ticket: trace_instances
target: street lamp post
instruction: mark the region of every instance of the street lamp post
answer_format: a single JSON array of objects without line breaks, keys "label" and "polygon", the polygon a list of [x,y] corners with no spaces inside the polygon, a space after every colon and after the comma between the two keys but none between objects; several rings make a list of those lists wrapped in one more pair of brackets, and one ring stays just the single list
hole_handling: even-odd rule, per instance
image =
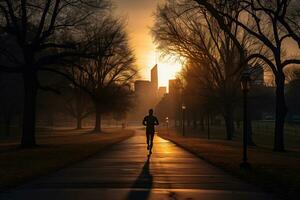
[{"label": "street lamp post", "polygon": [[182,135],[185,136],[185,113],[186,107],[183,103],[182,108]]},{"label": "street lamp post", "polygon": [[167,133],[169,136],[169,118],[167,117],[165,119],[166,121]]},{"label": "street lamp post", "polygon": [[210,116],[208,113],[207,118],[207,136],[209,140],[210,138]]},{"label": "street lamp post", "polygon": [[247,96],[250,89],[250,73],[246,71],[246,72],[243,73],[241,79],[241,87],[243,94],[243,159],[241,164],[240,165],[241,168],[245,169],[249,169],[251,166],[249,162],[248,161],[247,149],[248,141],[248,109]]}]

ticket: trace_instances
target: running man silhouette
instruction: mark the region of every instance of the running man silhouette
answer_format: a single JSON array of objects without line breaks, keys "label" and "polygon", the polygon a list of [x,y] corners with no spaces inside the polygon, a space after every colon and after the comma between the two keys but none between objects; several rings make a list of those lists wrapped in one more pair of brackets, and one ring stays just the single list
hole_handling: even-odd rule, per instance
[{"label": "running man silhouette", "polygon": [[153,114],[153,109],[150,109],[149,111],[149,115],[144,117],[143,121],[143,125],[146,126],[146,130],[147,146],[147,150],[149,150],[149,154],[151,154],[152,153],[153,141],[155,130],[155,126],[158,125],[159,125],[159,123],[157,119]]}]

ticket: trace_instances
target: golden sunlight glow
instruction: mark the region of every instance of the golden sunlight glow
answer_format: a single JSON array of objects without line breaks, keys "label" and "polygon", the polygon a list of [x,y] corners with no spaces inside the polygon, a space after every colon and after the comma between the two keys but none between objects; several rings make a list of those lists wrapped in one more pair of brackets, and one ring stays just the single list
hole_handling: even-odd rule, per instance
[{"label": "golden sunlight glow", "polygon": [[147,60],[148,58],[148,67],[150,67],[149,70],[156,64],[158,65],[158,76],[159,86],[164,86],[168,87],[168,83],[170,79],[172,79],[176,78],[176,76],[181,70],[183,61],[182,61],[178,58],[175,57],[175,56],[167,58],[160,58],[159,53],[157,53],[154,51],[149,54]]},{"label": "golden sunlight glow", "polygon": [[155,11],[159,2],[163,2],[165,0],[113,0],[113,1],[117,7],[116,14],[121,16],[125,16],[126,22],[126,29],[128,33],[131,47],[133,48],[137,59],[137,65],[140,71],[140,79],[146,79],[150,80],[150,72],[152,67],[156,64],[158,64],[158,70],[159,86],[168,86],[168,80],[175,78],[176,74],[180,71],[181,67],[181,63],[174,58],[164,59],[159,59],[159,53],[155,51],[156,47],[153,41],[150,31],[149,27],[152,27],[154,23],[154,18],[153,14]]}]

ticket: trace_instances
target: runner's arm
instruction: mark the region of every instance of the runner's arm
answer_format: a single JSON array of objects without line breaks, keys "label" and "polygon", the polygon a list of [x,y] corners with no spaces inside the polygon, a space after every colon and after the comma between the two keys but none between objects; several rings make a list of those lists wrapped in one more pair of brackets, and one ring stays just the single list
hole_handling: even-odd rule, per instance
[{"label": "runner's arm", "polygon": [[158,119],[155,117],[155,125],[159,125]]},{"label": "runner's arm", "polygon": [[146,124],[147,120],[145,116],[142,123],[144,126],[147,126],[147,122]]}]

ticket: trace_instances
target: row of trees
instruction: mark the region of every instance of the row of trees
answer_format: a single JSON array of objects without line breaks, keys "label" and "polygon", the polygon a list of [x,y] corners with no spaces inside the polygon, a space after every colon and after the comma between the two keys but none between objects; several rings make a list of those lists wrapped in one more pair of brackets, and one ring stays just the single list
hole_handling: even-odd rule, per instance
[{"label": "row of trees", "polygon": [[274,76],[276,89],[276,116],[274,132],[274,151],[284,151],[284,126],[287,110],[284,87],[286,82],[284,70],[287,66],[300,63],[300,60],[285,53],[285,46],[287,41],[299,44],[299,34],[298,13],[296,1],[280,0],[267,1],[253,0],[240,1],[222,0],[195,0],[191,1],[181,0],[169,1],[164,5],[158,8],[156,22],[153,31],[156,41],[161,49],[167,54],[175,54],[184,57],[187,62],[183,75],[184,83],[187,91],[198,95],[197,100],[192,99],[199,106],[204,106],[209,109],[205,104],[213,102],[214,109],[220,110],[225,120],[227,131],[227,138],[231,140],[234,129],[234,113],[240,98],[239,88],[241,75],[246,69],[255,74],[256,69],[262,67]]},{"label": "row of trees", "polygon": [[[69,105],[70,112],[76,107],[74,114],[80,121],[91,111],[81,107],[87,97],[92,100],[97,117],[94,131],[101,131],[101,114],[117,109],[127,110],[130,102],[131,91],[129,86],[137,73],[134,63],[135,59],[129,46],[122,21],[113,17],[110,10],[110,2],[103,0],[89,0],[85,1],[69,0],[20,0],[16,1],[4,0],[0,2],[0,33],[1,47],[0,51],[1,59],[0,71],[8,73],[16,73],[22,75],[24,90],[22,140],[22,147],[30,147],[36,145],[35,136],[36,110],[38,90],[44,90],[62,94],[67,90],[72,92],[76,99],[76,105]],[[57,88],[48,77],[57,77],[57,75],[63,77],[62,86]]]}]

